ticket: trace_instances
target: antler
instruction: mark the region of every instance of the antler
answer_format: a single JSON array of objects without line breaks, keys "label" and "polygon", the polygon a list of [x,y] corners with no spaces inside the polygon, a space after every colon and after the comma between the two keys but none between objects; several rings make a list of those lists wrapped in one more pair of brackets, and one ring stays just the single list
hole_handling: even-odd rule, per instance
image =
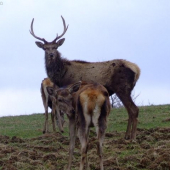
[{"label": "antler", "polygon": [[64,19],[61,15],[62,21],[63,21],[64,29],[63,33],[62,33],[59,37],[57,33],[57,37],[51,42],[54,42],[62,37],[66,32],[68,28],[68,24],[66,28],[66,24]]},{"label": "antler", "polygon": [[[50,43],[52,43],[56,42],[56,40],[60,39],[66,32],[68,28],[68,24],[66,28],[66,24],[64,18],[61,16],[63,22],[64,28],[64,30],[63,32],[59,37],[57,33],[57,37]],[[34,34],[33,27],[34,18],[33,17],[31,24],[31,30],[30,31],[31,35],[37,39],[38,39],[44,42],[45,43],[49,43],[43,38],[38,37]]]},{"label": "antler", "polygon": [[31,30],[30,31],[31,35],[37,39],[38,39],[44,42],[45,43],[49,43],[43,38],[38,37],[34,34],[33,27],[34,18],[33,17],[31,24]]}]

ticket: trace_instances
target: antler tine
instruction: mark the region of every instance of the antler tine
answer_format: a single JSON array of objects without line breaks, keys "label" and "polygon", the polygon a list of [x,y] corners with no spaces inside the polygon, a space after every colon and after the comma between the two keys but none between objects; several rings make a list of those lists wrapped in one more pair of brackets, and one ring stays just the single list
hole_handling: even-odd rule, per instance
[{"label": "antler tine", "polygon": [[31,27],[30,34],[37,39],[38,39],[44,42],[45,43],[47,43],[47,41],[43,38],[38,37],[34,34],[33,27],[34,18],[33,18],[31,23]]},{"label": "antler tine", "polygon": [[66,32],[68,28],[68,24],[66,28],[66,24],[64,18],[61,16],[63,22],[64,30],[63,32],[59,37],[57,33],[57,37],[51,42],[54,42],[62,37]]}]

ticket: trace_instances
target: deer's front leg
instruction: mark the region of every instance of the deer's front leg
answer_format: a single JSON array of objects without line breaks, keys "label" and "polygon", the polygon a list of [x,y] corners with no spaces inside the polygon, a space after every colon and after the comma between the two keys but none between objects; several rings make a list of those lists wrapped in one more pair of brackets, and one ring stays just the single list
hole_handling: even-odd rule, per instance
[{"label": "deer's front leg", "polygon": [[69,135],[70,139],[69,150],[69,160],[67,170],[70,170],[71,168],[72,161],[74,149],[75,147],[76,132],[76,126],[75,117],[71,117],[73,118],[69,118]]},{"label": "deer's front leg", "polygon": [[[56,110],[56,114],[55,114],[57,117],[57,124],[61,133],[63,133],[64,132],[63,127],[62,121],[62,117],[61,117],[59,108],[57,106]],[[56,121],[56,116],[55,119]]]}]

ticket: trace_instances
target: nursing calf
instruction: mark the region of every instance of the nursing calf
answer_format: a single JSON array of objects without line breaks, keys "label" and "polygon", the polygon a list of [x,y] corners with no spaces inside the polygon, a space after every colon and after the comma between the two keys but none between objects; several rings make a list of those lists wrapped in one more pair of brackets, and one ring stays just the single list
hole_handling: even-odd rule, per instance
[{"label": "nursing calf", "polygon": [[105,87],[99,84],[95,83],[88,84],[84,82],[79,82],[69,86],[66,88],[55,89],[49,88],[47,90],[49,93],[56,101],[67,115],[69,119],[69,128],[70,132],[69,133],[70,137],[69,154],[69,160],[68,169],[71,169],[71,165],[75,143],[75,138],[78,131],[78,135],[81,145],[81,155],[80,170],[84,169],[84,164],[86,161],[86,169],[88,166],[87,154],[88,144],[89,128],[94,126],[96,130],[98,141],[98,153],[100,160],[100,169],[103,170],[102,147],[103,142],[107,125],[107,118],[110,112],[110,106],[109,95]]}]

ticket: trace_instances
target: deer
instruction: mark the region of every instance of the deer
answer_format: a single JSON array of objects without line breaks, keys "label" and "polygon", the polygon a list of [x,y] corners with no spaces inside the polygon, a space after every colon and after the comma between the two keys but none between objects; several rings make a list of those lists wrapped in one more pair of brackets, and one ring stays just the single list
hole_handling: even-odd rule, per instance
[{"label": "deer", "polygon": [[39,40],[35,42],[38,47],[44,50],[45,54],[45,67],[47,75],[51,80],[54,84],[60,87],[69,85],[82,80],[88,82],[97,82],[102,85],[106,88],[110,96],[115,93],[119,98],[122,102],[126,109],[128,113],[128,122],[126,131],[125,135],[125,139],[136,140],[136,135],[139,109],[132,100],[131,93],[136,84],[136,83],[140,76],[140,68],[136,64],[126,60],[122,59],[115,59],[107,61],[99,62],[90,62],[78,60],[70,60],[63,58],[61,54],[58,49],[64,42],[66,38],[62,38],[66,32],[68,28],[63,17],[61,16],[64,28],[63,33],[59,36],[57,35],[53,41],[49,42],[44,39],[39,37],[34,34],[33,26],[34,18],[31,23],[31,28],[30,32],[33,37]]},{"label": "deer", "polygon": [[51,117],[53,129],[54,132],[56,132],[56,117],[57,119],[57,124],[59,128],[59,130],[62,134],[63,132],[64,116],[62,112],[61,112],[57,106],[51,98],[47,91],[47,87],[51,87],[51,89],[54,85],[56,89],[60,87],[55,86],[53,82],[50,82],[52,81],[48,78],[45,78],[44,80],[43,78],[40,89],[43,104],[45,111],[45,121],[43,130],[43,134],[48,133],[49,133],[48,118],[48,107],[51,108]]},{"label": "deer", "polygon": [[[69,121],[69,134],[70,138],[69,151],[69,161],[67,169],[70,170],[71,168],[73,153],[74,151],[76,134],[78,135],[81,145],[81,153],[80,170],[84,170],[84,166],[88,169],[88,161],[87,157],[88,145],[88,141],[89,131],[90,127],[95,127],[97,136],[98,142],[97,148],[100,161],[100,169],[103,170],[102,146],[104,141],[105,131],[107,127],[107,119],[111,109],[111,106],[108,92],[106,88],[100,84],[96,83],[91,83],[83,82],[79,81],[79,82],[72,84],[68,87],[56,89],[51,87],[47,88],[47,90],[52,99],[55,100],[56,104],[61,107],[68,117]],[[86,162],[86,167],[85,165]]]}]

